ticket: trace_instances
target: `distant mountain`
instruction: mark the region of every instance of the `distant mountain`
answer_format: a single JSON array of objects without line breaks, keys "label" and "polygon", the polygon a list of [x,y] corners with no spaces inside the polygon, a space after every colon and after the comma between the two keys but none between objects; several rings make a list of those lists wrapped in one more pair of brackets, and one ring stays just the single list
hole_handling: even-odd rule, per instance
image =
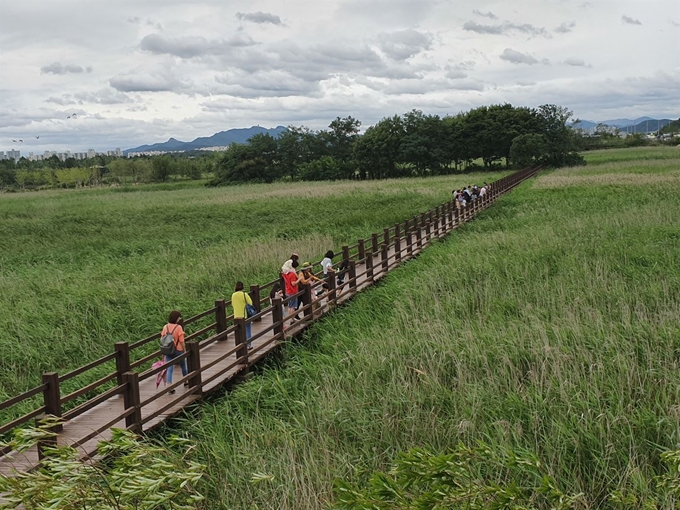
[{"label": "distant mountain", "polygon": [[636,125],[642,122],[656,120],[651,117],[644,116],[633,120],[625,118],[623,119],[614,119],[602,121],[602,124],[621,128],[624,127]]},{"label": "distant mountain", "polygon": [[669,119],[662,119],[658,120],[656,119],[648,118],[644,120],[636,123],[636,124],[620,126],[618,130],[632,134],[639,133],[655,133],[673,121]]},{"label": "distant mountain", "polygon": [[602,124],[607,126],[616,127],[619,131],[631,133],[655,133],[671,122],[671,119],[661,119],[659,120],[649,117],[644,116],[633,120],[629,119],[613,119],[599,122],[595,122],[586,120],[582,120],[577,123],[570,124],[574,128],[590,132],[593,132],[598,125]]},{"label": "distant mountain", "polygon": [[587,130],[595,128],[598,124],[599,123],[591,121],[585,120],[580,120],[577,122],[575,122],[571,124],[571,126],[577,129]]},{"label": "distant mountain", "polygon": [[135,152],[163,151],[167,152],[178,151],[190,151],[210,147],[227,146],[233,143],[246,143],[249,138],[256,134],[268,134],[276,138],[287,129],[283,126],[278,126],[275,128],[269,129],[258,126],[254,126],[250,128],[232,129],[220,132],[208,137],[200,137],[190,142],[184,142],[171,138],[166,142],[140,146],[135,148],[124,150],[124,154]]}]

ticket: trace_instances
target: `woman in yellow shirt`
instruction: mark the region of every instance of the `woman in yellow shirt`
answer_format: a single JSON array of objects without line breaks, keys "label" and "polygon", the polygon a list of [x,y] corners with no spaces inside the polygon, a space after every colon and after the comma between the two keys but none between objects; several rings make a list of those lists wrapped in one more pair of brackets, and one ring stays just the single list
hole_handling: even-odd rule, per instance
[{"label": "woman in yellow shirt", "polygon": [[[235,291],[231,297],[231,302],[234,312],[234,319],[243,319],[247,318],[246,308],[246,304],[253,305],[251,297],[244,291],[244,284],[240,281],[238,281],[235,286]],[[246,323],[246,339],[248,340],[251,338],[251,323]],[[248,341],[247,348],[251,350],[252,346],[250,341]]]}]

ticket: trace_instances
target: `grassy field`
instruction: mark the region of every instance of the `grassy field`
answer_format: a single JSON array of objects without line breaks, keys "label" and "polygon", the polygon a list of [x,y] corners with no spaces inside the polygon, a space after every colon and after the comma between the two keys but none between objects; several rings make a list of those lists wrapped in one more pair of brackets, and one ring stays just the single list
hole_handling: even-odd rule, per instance
[{"label": "grassy field", "polygon": [[[495,448],[512,448],[535,453],[565,493],[583,494],[580,508],[643,508],[656,494],[655,477],[663,472],[658,454],[679,444],[680,398],[680,182],[672,178],[659,185],[654,176],[671,174],[680,167],[680,150],[669,169],[644,171],[634,184],[621,178],[616,166],[598,182],[583,182],[590,168],[548,172],[516,189],[472,222],[387,277],[386,282],[362,295],[312,329],[304,343],[287,345],[280,360],[224,398],[203,406],[178,429],[199,442],[198,458],[210,466],[204,488],[211,508],[326,508],[331,501],[334,479],[362,482],[376,469],[386,469],[397,453],[417,446],[437,453],[482,439]],[[612,158],[633,162],[643,151],[611,151]],[[618,507],[610,496],[617,491],[622,502]]]},{"label": "grassy field", "polygon": [[295,250],[305,259],[319,259],[326,250],[339,247],[447,200],[453,187],[471,182],[497,179],[502,173],[394,181],[250,185],[226,188],[200,188],[193,182],[114,188],[45,191],[34,193],[0,194],[0,311],[0,347],[5,354],[0,362],[0,400],[40,383],[40,372],[56,370],[61,373],[112,352],[113,342],[138,340],[158,331],[172,308],[182,309],[186,317],[212,307],[215,299],[230,297],[235,282],[262,283],[274,279],[282,262]]}]

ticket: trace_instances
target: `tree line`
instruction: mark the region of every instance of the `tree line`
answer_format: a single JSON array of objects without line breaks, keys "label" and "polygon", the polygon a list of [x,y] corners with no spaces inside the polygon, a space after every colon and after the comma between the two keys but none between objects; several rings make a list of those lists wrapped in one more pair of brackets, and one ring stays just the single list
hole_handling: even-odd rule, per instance
[{"label": "tree line", "polygon": [[202,154],[183,153],[173,155],[143,156],[132,158],[98,155],[93,158],[79,160],[68,158],[62,161],[56,155],[44,160],[32,161],[22,157],[18,161],[10,160],[0,160],[0,188],[16,189],[65,188],[105,184],[110,185],[163,182],[173,179],[186,179],[197,180],[213,174],[217,157],[214,153]]},{"label": "tree line", "polygon": [[231,146],[217,163],[213,185],[247,182],[271,182],[282,179],[301,180],[376,179],[412,176],[443,175],[471,169],[493,169],[503,165],[519,167],[542,164],[558,167],[584,163],[577,151],[576,135],[567,123],[572,114],[568,109],[555,105],[542,105],[537,108],[515,107],[509,104],[479,107],[458,115],[441,117],[416,110],[383,119],[360,134],[361,122],[350,116],[333,120],[327,129],[315,131],[303,126],[291,126],[277,138],[264,134],[255,135],[245,144]]}]

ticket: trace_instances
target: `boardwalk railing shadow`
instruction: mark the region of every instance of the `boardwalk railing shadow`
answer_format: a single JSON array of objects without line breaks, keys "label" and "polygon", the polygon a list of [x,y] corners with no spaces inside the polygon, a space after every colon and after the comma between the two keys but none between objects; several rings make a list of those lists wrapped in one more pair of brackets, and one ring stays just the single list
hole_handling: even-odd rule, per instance
[{"label": "boardwalk railing shadow", "polygon": [[[0,434],[5,434],[17,427],[36,424],[47,415],[62,418],[63,425],[55,426],[58,443],[70,445],[80,450],[85,458],[93,456],[99,441],[110,438],[111,427],[130,429],[140,433],[151,429],[236,376],[246,373],[251,366],[261,360],[286,338],[298,334],[337,305],[346,302],[363,289],[371,286],[404,261],[415,257],[433,240],[440,239],[490,205],[501,195],[537,173],[540,168],[529,168],[514,173],[492,183],[488,193],[460,210],[450,201],[358,241],[355,245],[342,247],[342,259],[348,262],[346,270],[327,275],[326,280],[315,285],[301,285],[299,294],[283,299],[269,299],[269,291],[282,277],[261,285],[250,285],[250,295],[258,313],[249,319],[236,319],[227,313],[230,302],[217,299],[214,307],[187,319],[184,326],[194,330],[186,338],[187,351],[172,362],[187,361],[188,375],[164,386],[156,387],[156,376],[168,366],[148,369],[152,362],[160,358],[160,352],[151,346],[158,346],[160,332],[133,343],[119,342],[112,353],[63,375],[52,372],[42,374],[42,384],[1,403],[0,412],[42,394],[42,404],[24,415],[0,426]],[[15,470],[29,470],[37,466],[41,457],[41,447],[21,452],[12,451],[8,448],[0,452],[0,473],[9,474]],[[65,383],[94,370],[108,373],[66,395],[60,395]],[[282,308],[294,297],[302,298],[304,306],[300,308],[301,320],[290,326]],[[246,323],[251,323],[253,349],[247,349]],[[342,285],[338,286],[337,277],[344,276]]]}]

